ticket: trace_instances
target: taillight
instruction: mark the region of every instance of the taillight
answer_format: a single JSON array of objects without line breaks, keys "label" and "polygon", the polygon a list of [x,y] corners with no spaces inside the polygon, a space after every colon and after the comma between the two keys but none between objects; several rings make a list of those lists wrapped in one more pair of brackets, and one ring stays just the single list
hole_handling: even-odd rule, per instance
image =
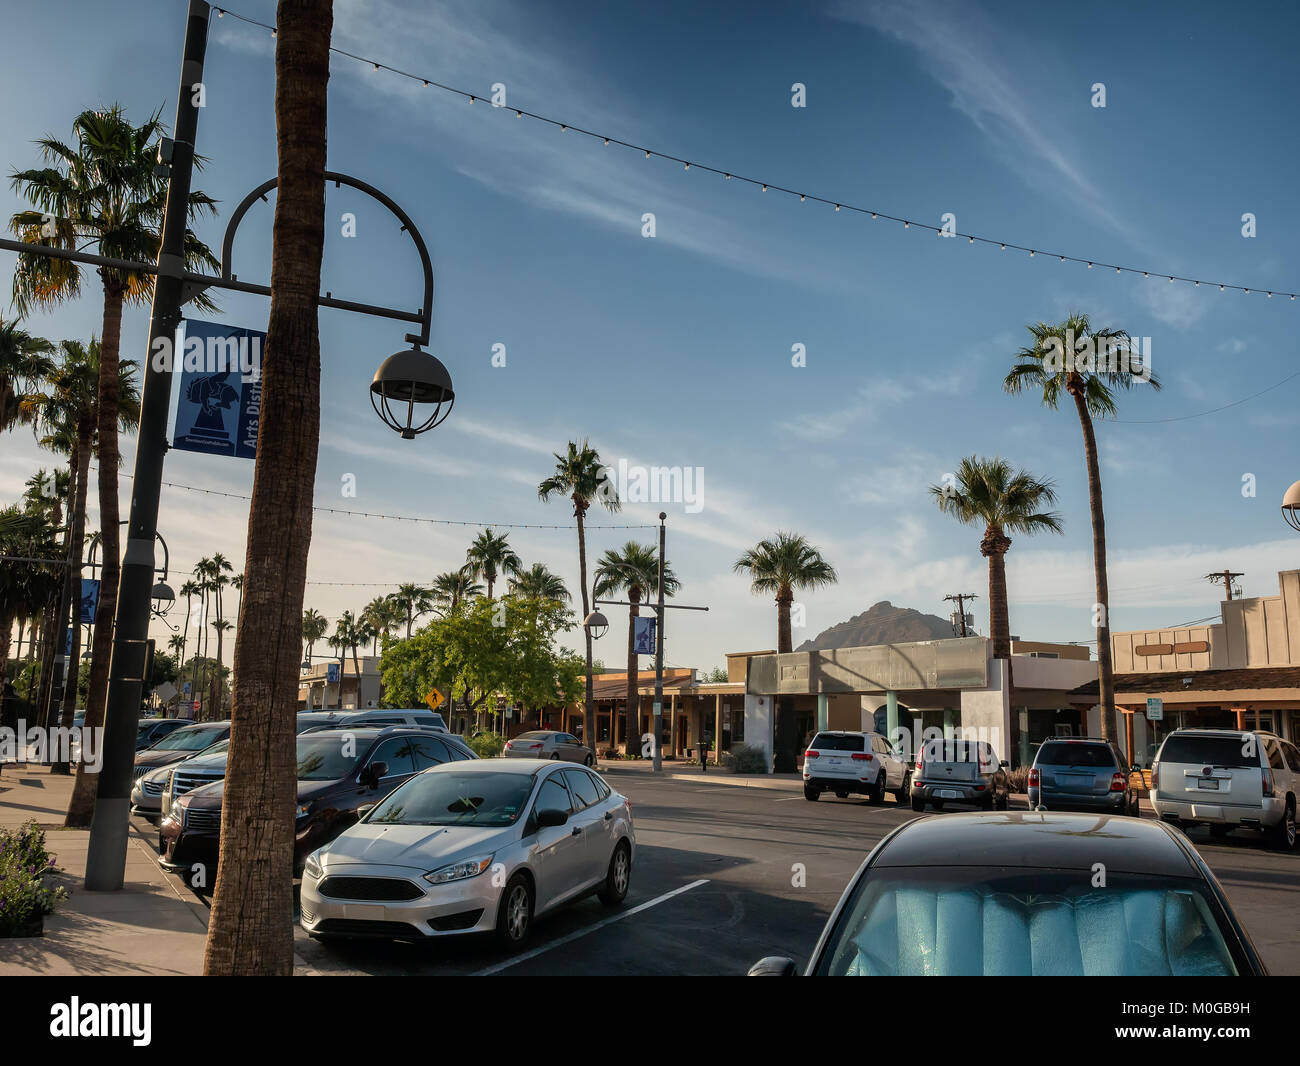
[{"label": "taillight", "polygon": [[1262,768],[1262,786],[1263,796],[1272,798],[1275,794],[1274,780],[1271,771],[1267,766]]},{"label": "taillight", "polygon": [[1109,790],[1113,792],[1127,791],[1127,780],[1124,774],[1118,771],[1113,774]]},{"label": "taillight", "polygon": [[853,753],[851,756],[852,760],[857,761],[864,761],[868,762],[872,761],[872,755],[865,753]]},{"label": "taillight", "polygon": [[1028,786],[1033,787],[1039,787],[1041,780],[1041,773],[1039,769],[1035,768],[1031,768],[1028,775]]},{"label": "taillight", "polygon": [[810,749],[805,752],[805,757],[806,759],[819,757],[819,752],[815,750]]},{"label": "taillight", "polygon": [[541,749],[544,743],[538,742],[530,745],[531,749]]},{"label": "taillight", "polygon": [[1158,790],[1159,786],[1159,763],[1152,764],[1151,773],[1151,786],[1153,790]]}]

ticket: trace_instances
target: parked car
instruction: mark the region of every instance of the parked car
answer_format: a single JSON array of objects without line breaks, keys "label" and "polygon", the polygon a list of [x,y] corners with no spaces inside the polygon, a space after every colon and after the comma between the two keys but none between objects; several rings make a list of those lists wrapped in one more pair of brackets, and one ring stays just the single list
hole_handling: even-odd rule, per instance
[{"label": "parked car", "polygon": [[[303,733],[296,738],[298,788],[293,871],[300,873],[307,855],[330,841],[356,821],[358,808],[378,801],[417,772],[442,763],[473,761],[478,757],[457,737],[411,726],[363,727]],[[217,860],[224,779],[176,796],[160,825],[159,847],[163,866],[173,870],[189,869],[196,862],[215,872]],[[216,883],[209,875],[208,885]]]},{"label": "parked car", "polygon": [[906,803],[910,791],[911,771],[909,760],[882,735],[874,732],[824,731],[816,734],[804,755],[803,776],[805,799],[815,802],[825,790],[844,800],[851,794],[865,794],[873,804],[883,803],[887,790],[899,804]]},{"label": "parked car", "polygon": [[301,888],[301,923],[315,938],[360,937],[422,941],[442,936],[492,931],[505,946],[515,948],[527,938],[535,917],[595,892],[606,905],[619,905],[628,892],[636,845],[629,803],[592,770],[552,760],[484,760],[440,765],[414,777],[387,796],[333,842],[309,856]]},{"label": "parked car", "polygon": [[[1104,814],[1015,812],[1006,814],[971,813],[911,820],[886,836],[869,855],[841,897],[813,952],[805,973],[822,976],[1211,976],[1266,975],[1266,970],[1215,877],[1183,834],[1161,823]],[[790,958],[768,957],[749,970],[751,976],[794,975],[798,969]],[[1096,885],[1097,863],[1105,866],[1105,886]]]},{"label": "parked car", "polygon": [[447,733],[447,728],[441,715],[426,708],[409,709],[382,709],[304,712],[298,714],[296,732],[300,734],[312,730],[365,726],[412,725],[425,727]]},{"label": "parked car", "polygon": [[140,720],[138,724],[136,750],[140,751],[151,747],[159,741],[182,727],[194,724],[191,720],[183,719],[150,718]]},{"label": "parked car", "polygon": [[224,764],[229,742],[228,738],[178,761],[146,772],[134,781],[131,796],[131,814],[143,817],[155,823],[165,814],[169,804],[169,791],[174,770],[182,768],[189,769],[199,760],[215,757],[223,768],[221,773],[206,780],[220,779],[224,774]]},{"label": "parked car", "polygon": [[1140,783],[1140,767],[1127,767],[1122,756],[1113,745],[1102,739],[1072,738],[1048,739],[1042,743],[1028,774],[1027,794],[1030,808],[1055,810],[1076,807],[1096,808],[1133,816],[1139,816],[1139,792],[1130,786],[1130,773],[1138,774],[1136,780]]},{"label": "parked car", "polygon": [[1150,800],[1160,818],[1180,826],[1206,825],[1218,836],[1239,828],[1257,830],[1278,849],[1289,851],[1295,849],[1297,799],[1300,795],[1300,753],[1294,745],[1270,732],[1215,729],[1178,729],[1167,735],[1153,764]]},{"label": "parked car", "polygon": [[580,763],[588,767],[594,767],[595,761],[595,752],[571,734],[552,730],[540,730],[523,733],[507,742],[502,752],[504,758],[532,758]]},{"label": "parked car", "polygon": [[159,741],[150,748],[136,753],[132,779],[138,779],[151,770],[180,761],[207,748],[229,736],[231,722],[226,721],[184,725]]},{"label": "parked car", "polygon": [[1008,761],[1000,760],[989,742],[935,738],[923,743],[917,751],[910,792],[912,811],[923,812],[927,804],[940,811],[948,801],[977,805],[985,809],[1007,810],[1011,782],[1005,771]]}]

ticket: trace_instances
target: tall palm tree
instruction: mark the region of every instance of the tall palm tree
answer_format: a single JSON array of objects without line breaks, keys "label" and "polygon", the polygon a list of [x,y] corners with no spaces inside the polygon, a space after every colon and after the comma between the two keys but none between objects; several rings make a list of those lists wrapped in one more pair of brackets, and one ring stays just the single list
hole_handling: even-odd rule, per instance
[{"label": "tall palm tree", "polygon": [[501,575],[512,576],[518,573],[522,566],[521,559],[508,544],[508,534],[494,535],[490,527],[477,535],[467,552],[465,568],[468,576],[475,579],[481,578],[486,582],[488,599],[492,599],[496,580]]},{"label": "tall palm tree", "polygon": [[303,612],[302,623],[302,640],[307,643],[307,660],[310,661],[315,642],[327,637],[329,621],[315,609],[309,609]]},{"label": "tall palm tree", "polygon": [[[619,510],[620,502],[597,452],[585,438],[580,445],[570,440],[564,454],[554,453],[556,464],[555,471],[538,485],[539,498],[544,502],[554,496],[567,496],[572,502],[577,526],[582,614],[584,622],[592,610],[588,590],[585,530],[585,516],[593,502],[598,502],[612,513]],[[584,742],[591,744],[595,738],[592,635],[584,623],[583,632],[585,642],[586,682],[584,709]]]},{"label": "tall palm tree", "polygon": [[465,567],[456,570],[445,572],[435,577],[431,589],[431,593],[435,606],[445,614],[453,613],[461,603],[483,593],[483,587],[468,574]]},{"label": "tall palm tree", "polygon": [[1025,470],[1016,471],[1006,459],[969,456],[961,460],[955,473],[955,484],[932,485],[929,491],[940,510],[967,525],[984,525],[979,551],[988,560],[989,576],[990,630],[994,658],[1010,659],[1010,632],[1004,555],[1012,543],[1008,533],[1031,534],[1047,531],[1061,533],[1062,523],[1059,513],[1040,509],[1055,504],[1056,498],[1053,482],[1038,479]]},{"label": "tall palm tree", "polygon": [[411,637],[414,623],[418,618],[432,610],[436,601],[434,591],[416,583],[404,583],[399,585],[396,592],[391,595],[392,600],[400,609],[406,621],[406,639]]},{"label": "tall palm tree", "polygon": [[[84,111],[74,119],[71,143],[48,137],[36,141],[45,166],[11,172],[11,187],[35,208],[14,213],[9,228],[26,243],[47,243],[66,248],[93,248],[100,255],[125,261],[154,262],[157,256],[168,185],[157,167],[159,143],[165,132],[157,113],[136,127],[118,104],[103,109]],[[102,727],[120,568],[118,481],[119,354],[123,305],[148,302],[153,292],[153,275],[110,266],[98,266],[103,302],[98,410],[99,508],[103,547],[103,563],[85,726]],[[73,261],[21,254],[13,276],[13,303],[20,312],[58,304],[80,295],[82,267]],[[185,250],[186,267],[214,271],[221,265],[210,249],[187,230]],[[191,218],[213,210],[216,202],[202,192],[193,191],[187,204]],[[72,802],[81,814],[93,810],[93,793],[78,798],[77,789]],[[214,307],[210,299],[199,293],[194,303],[209,310]]]},{"label": "tall palm tree", "polygon": [[[801,534],[778,532],[775,538],[762,540],[753,548],[746,550],[734,564],[733,570],[748,575],[753,593],[774,593],[778,616],[778,653],[792,652],[791,607],[795,589],[813,589],[831,585],[838,580],[835,570]],[[779,701],[775,733],[774,772],[793,772],[796,768],[796,744],[793,702],[787,698]]]},{"label": "tall palm tree", "polygon": [[[1109,625],[1105,527],[1098,452],[1092,419],[1113,417],[1116,412],[1115,393],[1144,380],[1158,391],[1162,384],[1148,366],[1140,378],[1127,367],[1116,368],[1103,354],[1109,349],[1127,356],[1132,339],[1124,331],[1094,327],[1086,314],[1075,313],[1056,325],[1041,322],[1027,326],[1034,343],[1017,351],[1014,364],[1004,380],[1004,389],[1010,394],[1037,393],[1045,406],[1055,410],[1065,393],[1072,400],[1082,430],[1092,526],[1096,598],[1094,608],[1098,637],[1099,695],[1102,738],[1114,743],[1116,739],[1113,664]],[[1073,359],[1081,344],[1089,347],[1097,358],[1092,370]]]},{"label": "tall palm tree", "polygon": [[272,295],[264,364],[258,443],[244,567],[247,605],[236,639],[231,740],[223,802],[220,867],[209,922],[204,968],[206,975],[291,975],[293,968],[293,930],[284,918],[293,911],[293,858],[296,757],[297,671],[284,668],[301,653],[302,619],[320,430],[320,352],[318,310],[324,237],[327,91],[333,0],[280,0],[277,12],[275,107],[279,179],[272,242]]},{"label": "tall palm tree", "polygon": [[210,702],[220,718],[222,687],[222,670],[224,666],[223,643],[224,634],[233,626],[224,618],[223,609],[222,590],[230,584],[229,574],[233,571],[232,563],[219,551],[207,560],[208,583],[213,594],[216,618],[209,623],[217,636],[217,652],[216,657],[218,668],[211,681]]},{"label": "tall palm tree", "polygon": [[[627,677],[624,728],[626,752],[632,754],[640,737],[639,710],[638,658],[634,641],[635,620],[639,615],[639,606],[644,592],[658,589],[658,552],[655,546],[628,541],[621,550],[607,550],[596,564],[593,592],[596,598],[626,590],[629,602],[629,613],[627,647]],[[674,595],[680,587],[680,583],[666,561],[664,571],[664,596]],[[614,740],[614,731],[611,722],[611,744]]]},{"label": "tall palm tree", "polygon": [[510,581],[509,585],[511,593],[521,597],[555,601],[567,603],[572,599],[562,579],[542,563],[535,563],[530,567],[519,571]]},{"label": "tall palm tree", "polygon": [[373,598],[361,612],[361,619],[368,628],[373,642],[372,655],[378,655],[378,641],[381,636],[386,645],[391,636],[392,631],[404,620],[408,618],[404,607],[392,595]]},{"label": "tall palm tree", "polygon": [[[342,651],[350,651],[358,684],[358,703],[360,695],[360,676],[358,646],[369,639],[369,633],[365,624],[352,611],[344,611],[337,622],[334,637]],[[342,676],[340,672],[340,687],[342,684]]]},{"label": "tall palm tree", "polygon": [[54,346],[47,340],[32,335],[20,328],[18,318],[7,321],[0,320],[0,432],[9,429],[16,419],[23,396],[49,374],[54,365],[49,356]]}]

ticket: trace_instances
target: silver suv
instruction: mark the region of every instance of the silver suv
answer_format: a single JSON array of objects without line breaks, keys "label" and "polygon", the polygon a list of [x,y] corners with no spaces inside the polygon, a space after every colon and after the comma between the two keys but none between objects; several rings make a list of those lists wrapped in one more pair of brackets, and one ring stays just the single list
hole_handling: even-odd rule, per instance
[{"label": "silver suv", "polygon": [[1161,819],[1180,826],[1208,825],[1214,835],[1224,835],[1236,828],[1258,829],[1277,848],[1289,851],[1295,848],[1297,799],[1300,795],[1300,749],[1271,732],[1216,729],[1180,729],[1168,734],[1153,765],[1150,801]]}]

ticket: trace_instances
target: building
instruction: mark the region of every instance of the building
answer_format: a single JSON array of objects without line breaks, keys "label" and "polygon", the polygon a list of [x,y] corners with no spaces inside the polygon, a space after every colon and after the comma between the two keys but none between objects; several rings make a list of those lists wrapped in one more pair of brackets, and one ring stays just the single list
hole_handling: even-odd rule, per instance
[{"label": "building", "polygon": [[[1126,739],[1142,765],[1149,766],[1165,734],[1179,727],[1253,728],[1271,730],[1294,742],[1300,739],[1300,569],[1279,572],[1279,595],[1226,600],[1220,604],[1220,622],[1189,626],[1111,634],[1114,667],[1117,735]],[[1096,704],[1098,685],[1094,678],[1070,695],[1074,705],[1087,708],[1095,729],[1100,725]],[[1160,700],[1159,718],[1148,719],[1147,700]]]},{"label": "building", "polygon": [[[342,709],[358,710],[382,706],[383,694],[378,656],[359,656],[357,662],[361,668],[359,677],[352,658],[348,656],[342,662]],[[340,705],[339,683],[328,681],[330,666],[338,668],[341,660],[334,658],[321,658],[309,665],[300,668],[298,710],[337,709]]]}]

